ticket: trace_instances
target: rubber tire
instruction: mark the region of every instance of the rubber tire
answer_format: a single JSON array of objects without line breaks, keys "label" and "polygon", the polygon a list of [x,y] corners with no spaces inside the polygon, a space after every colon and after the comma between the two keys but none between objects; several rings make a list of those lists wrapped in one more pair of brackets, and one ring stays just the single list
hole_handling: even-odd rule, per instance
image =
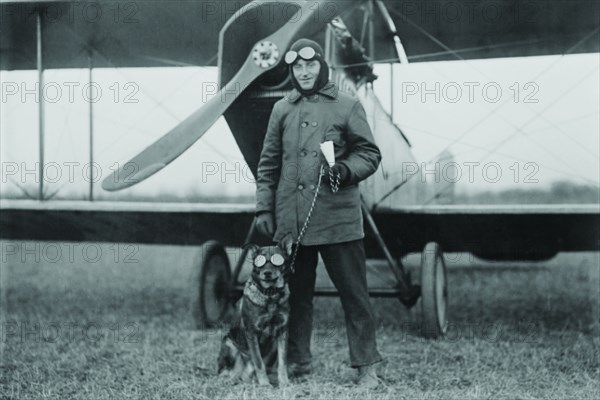
[{"label": "rubber tire", "polygon": [[229,260],[223,246],[219,242],[211,240],[204,243],[200,248],[198,257],[196,262],[197,268],[193,271],[192,286],[191,310],[194,320],[197,329],[204,329],[217,326],[223,319],[229,309],[231,284],[231,272]]},{"label": "rubber tire", "polygon": [[434,242],[428,242],[424,248],[421,260],[421,290],[422,324],[421,329],[423,337],[435,339],[443,337],[447,330],[448,325],[447,316],[447,274],[442,252],[438,243]]}]

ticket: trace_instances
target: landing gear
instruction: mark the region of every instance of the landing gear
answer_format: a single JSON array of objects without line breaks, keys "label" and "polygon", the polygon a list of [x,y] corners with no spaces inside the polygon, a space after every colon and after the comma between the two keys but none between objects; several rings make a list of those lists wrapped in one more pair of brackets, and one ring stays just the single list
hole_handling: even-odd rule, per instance
[{"label": "landing gear", "polygon": [[415,305],[421,297],[422,316],[421,327],[422,335],[427,338],[438,338],[443,336],[447,329],[447,287],[446,270],[441,249],[438,243],[434,242],[427,243],[423,250],[421,262],[421,279],[420,286],[412,284],[410,273],[405,270],[401,262],[393,259],[367,208],[363,202],[363,214],[368,225],[371,229],[375,238],[387,260],[390,269],[398,281],[399,299],[403,305],[409,309]]},{"label": "landing gear", "polygon": [[422,254],[421,265],[421,296],[422,318],[422,333],[424,337],[431,338],[437,338],[441,337],[446,333],[448,324],[447,317],[447,278],[446,269],[442,253],[439,244],[432,242],[428,242],[425,247]]},{"label": "landing gear", "polygon": [[196,327],[200,329],[213,327],[223,319],[227,312],[230,305],[231,298],[230,293],[231,273],[229,261],[223,246],[218,241],[208,241],[201,246],[196,267],[192,281],[193,289],[191,307]]},{"label": "landing gear", "polygon": [[[448,329],[447,308],[447,283],[446,268],[440,246],[437,242],[429,242],[424,247],[421,260],[421,278],[420,285],[412,284],[410,271],[406,270],[400,261],[393,258],[381,236],[368,210],[363,203],[363,214],[388,263],[390,269],[397,281],[397,286],[390,288],[371,288],[368,293],[372,296],[397,298],[409,310],[421,300],[421,334],[427,338],[442,338]],[[218,241],[208,241],[201,246],[193,281],[192,306],[193,315],[197,328],[208,328],[216,326],[225,319],[232,306],[242,295],[244,285],[239,280],[249,247],[244,247],[232,272],[228,258],[224,248]],[[315,289],[315,295],[338,296],[337,290],[328,288]],[[246,243],[251,243],[255,229],[254,220],[246,239]]]}]

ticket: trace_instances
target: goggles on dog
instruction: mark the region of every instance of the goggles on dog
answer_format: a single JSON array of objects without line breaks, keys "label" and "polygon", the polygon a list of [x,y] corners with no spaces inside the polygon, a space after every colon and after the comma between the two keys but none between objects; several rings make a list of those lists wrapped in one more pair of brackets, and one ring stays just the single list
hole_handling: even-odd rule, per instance
[{"label": "goggles on dog", "polygon": [[[284,264],[285,260],[281,254],[273,254],[270,259],[271,263],[276,266],[280,266]],[[264,266],[267,262],[267,258],[263,255],[257,255],[259,256],[255,257],[253,262],[254,266],[258,267],[259,268]]]},{"label": "goggles on dog", "polygon": [[317,54],[315,50],[311,47],[304,47],[297,52],[292,50],[288,51],[285,55],[284,61],[289,65],[293,63],[297,60],[298,56],[303,59],[308,61],[314,58]]}]

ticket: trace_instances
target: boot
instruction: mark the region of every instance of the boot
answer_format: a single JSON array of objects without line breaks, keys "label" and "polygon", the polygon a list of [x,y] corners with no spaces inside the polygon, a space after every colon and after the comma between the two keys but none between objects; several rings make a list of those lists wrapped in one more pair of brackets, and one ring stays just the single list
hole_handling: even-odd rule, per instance
[{"label": "boot", "polygon": [[289,364],[288,365],[288,373],[289,377],[294,378],[299,378],[312,373],[312,369],[311,364],[310,362],[306,363],[297,363],[293,362]]},{"label": "boot", "polygon": [[370,365],[358,367],[357,371],[358,377],[356,384],[358,388],[367,389],[372,389],[376,388],[379,384],[379,379],[376,374],[375,364]]}]

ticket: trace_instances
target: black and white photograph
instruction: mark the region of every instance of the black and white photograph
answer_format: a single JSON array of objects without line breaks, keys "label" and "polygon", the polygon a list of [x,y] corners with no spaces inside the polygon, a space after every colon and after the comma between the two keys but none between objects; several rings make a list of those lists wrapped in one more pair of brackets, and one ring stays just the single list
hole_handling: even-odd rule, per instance
[{"label": "black and white photograph", "polygon": [[0,0],[0,400],[35,399],[370,399],[600,399],[600,1],[583,0]]}]

